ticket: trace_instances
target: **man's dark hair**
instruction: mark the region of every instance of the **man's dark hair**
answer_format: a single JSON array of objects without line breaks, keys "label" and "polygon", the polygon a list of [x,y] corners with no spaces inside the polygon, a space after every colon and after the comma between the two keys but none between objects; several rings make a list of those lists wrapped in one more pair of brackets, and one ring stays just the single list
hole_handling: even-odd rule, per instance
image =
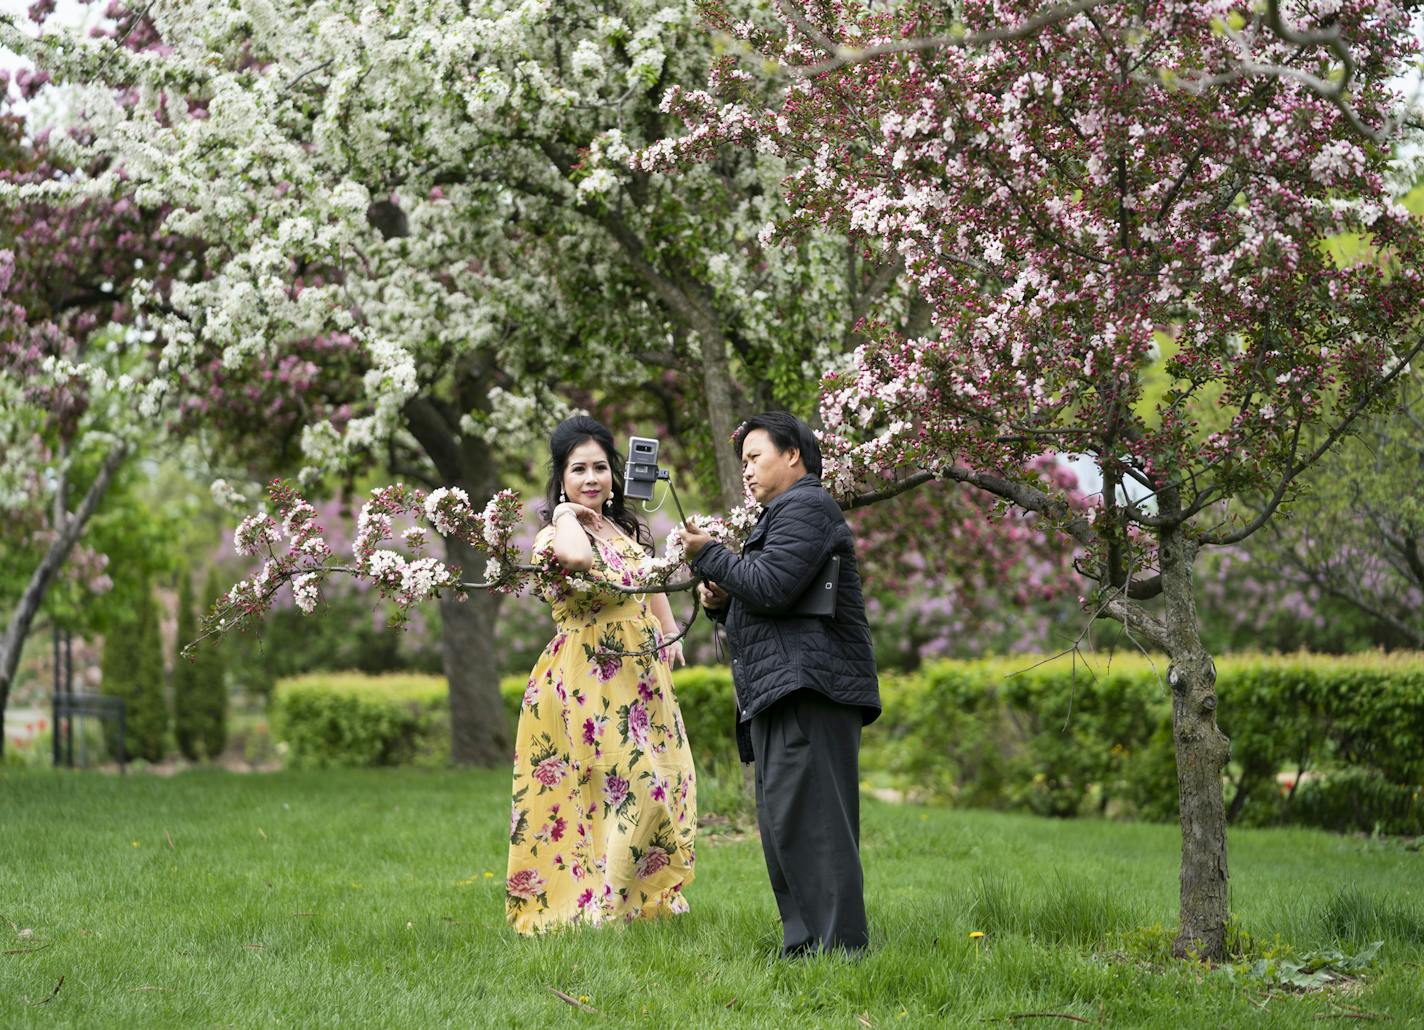
[{"label": "man's dark hair", "polygon": [[798,418],[784,411],[770,411],[755,415],[743,422],[733,434],[733,442],[740,459],[746,436],[758,429],[765,430],[780,453],[794,448],[799,451],[804,466],[809,473],[820,479],[822,468],[822,457],[818,441],[810,427]]}]

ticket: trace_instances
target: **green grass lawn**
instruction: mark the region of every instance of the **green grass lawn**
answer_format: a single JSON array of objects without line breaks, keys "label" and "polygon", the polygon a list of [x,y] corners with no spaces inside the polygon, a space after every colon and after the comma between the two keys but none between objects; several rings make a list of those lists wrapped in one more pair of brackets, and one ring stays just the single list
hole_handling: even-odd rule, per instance
[{"label": "green grass lawn", "polygon": [[[1231,839],[1234,912],[1250,938],[1303,951],[1336,945],[1351,954],[1372,940],[1384,941],[1377,964],[1350,988],[1298,995],[1158,958],[1176,909],[1177,829],[865,803],[864,846],[873,951],[862,960],[778,961],[776,915],[756,839],[700,841],[691,915],[667,922],[519,939],[504,927],[502,896],[509,781],[504,773],[381,771],[250,775],[192,772],[169,778],[22,771],[0,774],[0,1027],[350,1026],[887,1027],[982,1025],[1069,1026],[1076,1022],[1026,1013],[1069,1013],[1099,1025],[1185,1027],[1424,1024],[1424,854],[1395,845],[1300,831],[1239,831]],[[549,989],[586,999],[591,1011],[572,1008]]]}]

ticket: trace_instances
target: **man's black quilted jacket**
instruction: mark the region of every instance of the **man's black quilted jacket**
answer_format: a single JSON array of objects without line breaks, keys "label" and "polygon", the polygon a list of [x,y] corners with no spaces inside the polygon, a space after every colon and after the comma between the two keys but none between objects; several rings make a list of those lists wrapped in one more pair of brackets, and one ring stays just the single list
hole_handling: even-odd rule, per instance
[{"label": "man's black quilted jacket", "polygon": [[[726,608],[708,615],[725,623],[731,645],[734,687],[740,715],[737,735],[743,761],[752,761],[744,723],[785,695],[800,689],[816,689],[837,702],[861,707],[867,724],[881,713],[876,663],[856,564],[854,538],[838,505],[815,476],[807,474],[771,501],[738,556],[716,542],[704,547],[692,565],[695,573],[717,583],[732,596]],[[786,615],[807,589],[830,554],[842,556],[834,618]]]}]

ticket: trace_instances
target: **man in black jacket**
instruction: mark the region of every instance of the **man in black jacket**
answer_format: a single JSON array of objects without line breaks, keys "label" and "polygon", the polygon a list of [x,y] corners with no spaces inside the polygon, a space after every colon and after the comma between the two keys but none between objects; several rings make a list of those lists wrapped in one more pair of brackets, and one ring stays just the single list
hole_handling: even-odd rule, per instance
[{"label": "man in black jacket", "polygon": [[[859,746],[862,727],[880,714],[877,671],[856,564],[854,539],[840,509],[820,483],[821,454],[810,428],[785,412],[769,412],[746,421],[734,436],[747,486],[764,511],[738,556],[688,525],[680,531],[695,573],[709,581],[698,588],[710,616],[725,625],[731,645],[734,689],[739,713],[737,735],[742,761],[755,761],[756,802],[764,852],[783,927],[783,955],[838,949],[859,951],[868,941],[859,850]],[[805,596],[830,556],[841,556],[833,615],[804,615]]]}]

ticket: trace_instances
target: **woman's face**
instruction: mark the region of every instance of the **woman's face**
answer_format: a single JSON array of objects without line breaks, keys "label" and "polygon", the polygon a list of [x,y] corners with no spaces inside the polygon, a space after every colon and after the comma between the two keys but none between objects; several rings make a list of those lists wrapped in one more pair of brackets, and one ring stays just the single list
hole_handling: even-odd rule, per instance
[{"label": "woman's face", "polygon": [[602,446],[595,440],[589,439],[577,446],[569,453],[562,479],[563,491],[569,501],[578,503],[596,511],[601,511],[603,503],[613,495],[613,471],[607,455]]}]

